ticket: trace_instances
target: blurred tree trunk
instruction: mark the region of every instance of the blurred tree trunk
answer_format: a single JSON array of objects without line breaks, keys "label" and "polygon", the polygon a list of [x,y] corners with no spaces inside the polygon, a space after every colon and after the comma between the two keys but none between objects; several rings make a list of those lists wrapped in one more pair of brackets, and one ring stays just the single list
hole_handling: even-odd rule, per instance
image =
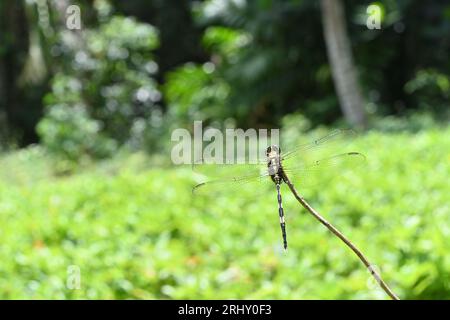
[{"label": "blurred tree trunk", "polygon": [[[27,107],[23,102],[23,98],[26,93],[21,90],[18,85],[21,72],[25,63],[29,46],[28,29],[28,23],[26,17],[24,3],[23,1],[6,1],[0,5],[0,103],[0,107],[4,123],[1,124],[5,126],[2,130],[4,135],[12,136],[11,135],[24,137],[28,134],[31,136],[34,134],[25,130],[25,121],[28,112]],[[31,140],[33,137],[27,137]]]},{"label": "blurred tree trunk", "polygon": [[357,77],[357,71],[353,61],[349,37],[346,30],[345,17],[343,5],[341,0],[321,0],[322,12],[322,20],[328,56],[332,71],[333,78],[339,101],[345,117],[351,125],[362,128],[366,127],[367,119],[364,107],[364,102]]}]

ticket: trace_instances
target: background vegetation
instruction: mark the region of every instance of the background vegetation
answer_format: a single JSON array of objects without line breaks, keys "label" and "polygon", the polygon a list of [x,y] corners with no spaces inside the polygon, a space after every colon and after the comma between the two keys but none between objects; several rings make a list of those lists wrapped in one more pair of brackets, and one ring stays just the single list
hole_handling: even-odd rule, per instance
[{"label": "background vegetation", "polygon": [[[340,177],[303,191],[310,203],[362,248],[400,298],[450,299],[449,218],[450,133],[449,128],[450,64],[450,5],[445,1],[336,1],[343,11],[344,35],[348,40],[352,66],[357,72],[356,87],[363,102],[357,106],[364,119],[358,124],[344,108],[349,97],[340,90],[324,24],[327,1],[291,0],[125,1],[38,0],[0,2],[0,221],[4,227],[0,230],[0,298],[60,298],[186,298],[381,299],[386,298],[349,251],[306,213],[284,192],[290,251],[282,253],[274,192],[255,199],[254,190],[241,190],[214,198],[192,198],[191,189],[202,178],[189,168],[170,166],[171,133],[174,128],[192,129],[193,120],[202,120],[213,127],[280,128],[285,143],[293,144],[337,127],[353,127],[361,129],[354,148],[367,156],[367,165],[335,173]],[[68,30],[66,8],[73,3],[81,7],[82,30]],[[382,12],[381,30],[369,30],[366,26],[368,4],[376,4]],[[68,268],[71,264],[81,267],[81,289],[67,289]]]}]

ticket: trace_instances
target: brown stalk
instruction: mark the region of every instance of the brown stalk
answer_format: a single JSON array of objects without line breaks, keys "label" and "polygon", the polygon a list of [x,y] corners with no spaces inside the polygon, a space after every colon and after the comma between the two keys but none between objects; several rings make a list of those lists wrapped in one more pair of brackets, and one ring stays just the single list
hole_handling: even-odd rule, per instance
[{"label": "brown stalk", "polygon": [[366,267],[370,273],[375,279],[380,286],[392,300],[400,300],[398,297],[389,287],[383,280],[380,275],[373,267],[373,266],[359,249],[336,228],[309,205],[304,198],[300,196],[294,186],[289,179],[285,173],[284,177],[286,183],[296,199],[297,199],[302,206],[322,224],[326,227],[335,235],[345,243],[358,257]]}]

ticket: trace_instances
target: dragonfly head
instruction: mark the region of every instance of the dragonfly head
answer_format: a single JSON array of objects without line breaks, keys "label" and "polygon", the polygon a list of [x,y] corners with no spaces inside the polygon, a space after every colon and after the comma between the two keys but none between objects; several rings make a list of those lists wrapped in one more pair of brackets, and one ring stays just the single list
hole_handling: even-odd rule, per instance
[{"label": "dragonfly head", "polygon": [[266,156],[269,157],[273,157],[278,156],[281,152],[281,151],[280,147],[276,145],[271,145],[273,146],[269,146],[266,150]]}]

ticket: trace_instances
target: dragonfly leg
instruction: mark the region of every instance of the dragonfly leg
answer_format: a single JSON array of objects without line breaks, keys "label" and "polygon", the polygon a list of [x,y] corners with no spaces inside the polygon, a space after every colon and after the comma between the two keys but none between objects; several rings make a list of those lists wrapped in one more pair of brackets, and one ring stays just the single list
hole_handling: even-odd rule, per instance
[{"label": "dragonfly leg", "polygon": [[283,240],[283,244],[285,251],[287,248],[287,240],[285,224],[284,212],[282,204],[282,199],[280,189],[280,185],[278,182],[276,185],[277,189],[277,193],[278,207],[279,211],[280,225],[282,233]]}]

